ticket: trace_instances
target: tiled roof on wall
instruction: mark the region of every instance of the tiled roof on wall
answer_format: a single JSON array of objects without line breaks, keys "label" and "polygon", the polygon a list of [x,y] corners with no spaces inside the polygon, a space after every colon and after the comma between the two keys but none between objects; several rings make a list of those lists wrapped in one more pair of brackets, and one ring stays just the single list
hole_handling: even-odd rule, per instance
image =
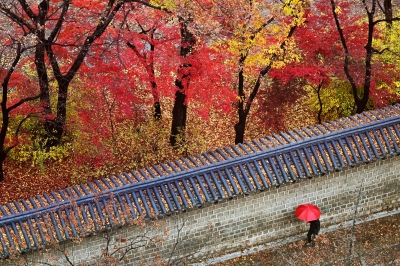
[{"label": "tiled roof on wall", "polygon": [[354,116],[257,139],[242,144],[228,146],[208,152],[141,169],[120,174],[107,178],[19,201],[0,206],[0,257],[7,257],[11,254],[33,250],[46,245],[73,238],[80,237],[99,231],[133,222],[140,217],[162,216],[219,201],[289,183],[370,162],[370,161],[400,154],[400,104],[378,110],[365,112]]}]

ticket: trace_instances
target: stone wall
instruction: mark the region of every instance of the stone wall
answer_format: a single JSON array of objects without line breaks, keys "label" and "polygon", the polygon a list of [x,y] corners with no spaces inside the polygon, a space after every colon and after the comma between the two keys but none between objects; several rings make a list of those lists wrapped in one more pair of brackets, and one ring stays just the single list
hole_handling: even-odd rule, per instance
[{"label": "stone wall", "polygon": [[[386,210],[397,209],[400,205],[400,155],[356,167],[295,183],[232,199],[185,212],[161,218],[155,221],[147,222],[147,226],[127,226],[111,233],[110,252],[117,251],[119,246],[130,244],[131,239],[140,236],[146,236],[147,245],[133,249],[125,255],[126,262],[120,265],[133,265],[150,264],[161,265],[158,259],[171,262],[176,265],[185,261],[197,261],[235,251],[244,248],[303,233],[309,229],[306,223],[297,219],[294,214],[295,207],[303,203],[312,203],[318,205],[322,211],[321,222],[322,227],[347,221],[353,219],[356,204],[359,217]],[[67,250],[72,264],[76,265],[82,262],[93,262],[99,259],[102,250],[106,245],[105,235],[101,233],[95,236],[87,237],[78,241],[60,244],[59,250]],[[29,266],[36,261],[46,261],[56,265],[70,265],[63,254],[54,250],[45,252],[34,252],[24,255]],[[10,265],[16,265],[14,260]]]}]

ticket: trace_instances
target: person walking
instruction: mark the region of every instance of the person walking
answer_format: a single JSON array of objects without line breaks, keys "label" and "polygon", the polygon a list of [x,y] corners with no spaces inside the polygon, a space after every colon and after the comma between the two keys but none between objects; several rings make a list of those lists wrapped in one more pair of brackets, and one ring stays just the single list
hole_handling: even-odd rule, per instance
[{"label": "person walking", "polygon": [[313,245],[313,243],[311,237],[313,235],[318,235],[320,228],[320,223],[319,219],[321,215],[321,212],[318,206],[308,203],[304,204],[302,204],[298,206],[295,210],[295,215],[296,215],[298,219],[305,221],[308,223],[310,223],[310,227],[307,236],[307,241],[306,245]]},{"label": "person walking", "polygon": [[310,226],[309,230],[307,234],[307,241],[306,245],[312,245],[312,240],[311,236],[314,235],[314,236],[318,235],[318,234],[320,230],[320,223],[319,219],[311,221],[310,222]]}]

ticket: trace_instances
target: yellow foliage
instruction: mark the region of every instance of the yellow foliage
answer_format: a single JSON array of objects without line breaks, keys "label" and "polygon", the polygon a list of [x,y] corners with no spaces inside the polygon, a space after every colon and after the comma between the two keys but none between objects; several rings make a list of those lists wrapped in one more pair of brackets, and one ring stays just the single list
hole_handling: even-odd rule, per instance
[{"label": "yellow foliage", "polygon": [[340,6],[336,6],[335,10],[333,11],[337,14],[341,14],[341,10]]},{"label": "yellow foliage", "polygon": [[[332,82],[330,86],[321,89],[320,94],[322,105],[322,111],[321,116],[323,121],[335,120],[341,117],[345,117],[349,116],[353,114],[354,104],[353,97],[351,89],[347,83],[342,81],[335,81],[337,82]],[[306,86],[306,90],[308,91],[308,99],[303,103],[311,108],[310,109],[315,113],[316,117],[320,108],[319,104],[318,95],[314,87],[310,86]]]},{"label": "yellow foliage", "polygon": [[166,0],[150,0],[150,4],[154,6],[157,6],[163,8],[172,9],[176,8],[176,1]]},{"label": "yellow foliage", "polygon": [[389,89],[390,92],[400,96],[400,83],[399,76],[393,76],[393,73],[399,73],[400,57],[399,58],[400,50],[400,23],[395,21],[391,25],[389,29],[385,23],[381,23],[377,24],[377,32],[379,32],[380,36],[373,39],[373,47],[377,50],[382,52],[374,55],[373,59],[382,61],[386,65],[390,65],[390,68],[387,69],[391,73],[387,74],[394,80],[393,84],[388,84],[381,80],[379,84],[376,89]]},{"label": "yellow foliage", "polygon": [[[273,3],[265,3],[269,1],[250,1],[254,4],[250,7],[248,1],[242,2],[243,8],[246,12],[241,13],[235,10],[231,10],[230,16],[235,18],[236,22],[235,26],[232,30],[232,34],[226,42],[229,52],[245,59],[242,63],[242,69],[248,69],[247,75],[251,75],[250,73],[258,68],[262,68],[272,63],[274,67],[280,68],[290,61],[300,61],[300,54],[296,53],[295,43],[290,41],[287,37],[292,27],[303,24],[305,20],[303,17],[305,1],[296,0],[285,1],[280,5]],[[219,40],[214,43],[215,47],[223,45],[222,41]],[[284,52],[281,45],[285,41]],[[232,58],[232,62],[239,59]],[[257,75],[257,70],[253,75]]]}]

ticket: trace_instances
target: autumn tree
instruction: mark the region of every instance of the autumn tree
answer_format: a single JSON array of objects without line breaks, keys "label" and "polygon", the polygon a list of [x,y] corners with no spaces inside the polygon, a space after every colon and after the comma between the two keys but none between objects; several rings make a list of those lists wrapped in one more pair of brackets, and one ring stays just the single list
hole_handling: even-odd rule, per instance
[{"label": "autumn tree", "polygon": [[[179,54],[181,41],[179,20],[175,14],[168,11],[146,8],[124,10],[121,20],[113,22],[102,37],[103,44],[92,47],[90,56],[84,62],[72,88],[84,86],[85,90],[75,91],[70,99],[74,101],[77,115],[70,117],[70,127],[72,123],[71,118],[79,124],[73,141],[88,145],[83,156],[79,155],[79,162],[87,166],[94,165],[98,168],[103,163],[101,174],[106,174],[103,166],[108,165],[107,169],[113,169],[122,162],[126,163],[126,167],[133,168],[146,163],[162,160],[172,153],[191,150],[189,146],[196,141],[184,142],[180,133],[177,137],[178,149],[167,151],[161,136],[165,136],[165,125],[175,118],[169,114],[175,100],[176,88],[175,83],[182,58]],[[186,59],[192,65],[190,86],[186,88],[184,106],[192,111],[189,117],[195,118],[196,123],[209,118],[214,109],[218,111],[229,112],[234,95],[231,86],[231,77],[222,57],[218,51],[207,46],[206,42],[201,41]],[[154,94],[158,94],[159,100],[163,100],[168,114],[161,121],[152,121],[149,116],[154,113]],[[153,38],[146,32],[152,30]],[[213,127],[210,122],[209,131]],[[153,91],[155,84],[157,91]],[[190,130],[197,127],[193,125]]]},{"label": "autumn tree", "polygon": [[[171,127],[170,142],[173,147],[176,147],[178,134],[182,142],[187,120],[187,92],[192,79],[191,71],[193,70],[191,57],[196,41],[194,34],[189,29],[189,24],[194,21],[190,18],[189,2],[179,1],[153,1],[155,10],[145,10],[146,15],[131,12],[130,16],[120,26],[132,34],[131,39],[136,39],[136,43],[132,41],[127,41],[127,45],[134,53],[135,57],[139,59],[146,71],[147,77],[141,76],[141,80],[150,83],[153,102],[154,118],[161,119],[160,87],[156,78],[156,72],[160,75],[165,74],[159,79],[170,80],[164,75],[171,75],[164,70],[171,64],[166,61],[177,61],[173,84],[169,84],[168,90],[174,91],[174,104],[172,112],[172,122]],[[155,47],[166,45],[166,39],[172,41],[179,51],[174,50],[166,51],[155,59]],[[156,70],[155,63],[160,66]],[[167,27],[162,26],[167,23]]]},{"label": "autumn tree", "polygon": [[[73,3],[67,0],[51,1],[44,0],[37,6],[24,0],[20,0],[10,4],[4,4],[0,6],[3,13],[21,27],[35,35],[38,40],[35,55],[35,62],[41,94],[41,101],[44,117],[44,128],[47,135],[44,146],[48,148],[60,144],[66,122],[69,87],[93,45],[99,45],[98,41],[120,10],[124,9],[127,2],[132,2],[132,5],[125,8],[135,8],[141,6],[142,1],[128,1],[90,2],[82,1]],[[52,104],[50,94],[49,76],[50,70],[47,66],[48,62],[51,66],[51,72],[57,82],[55,112],[53,116]],[[152,6],[148,3],[142,2],[148,6]]]},{"label": "autumn tree", "polygon": [[[303,103],[313,110],[317,110],[318,121],[333,119],[352,114],[353,103],[348,99],[351,95],[345,83],[346,78],[343,72],[343,58],[341,54],[342,48],[328,3],[323,1],[313,2],[311,7],[306,10],[305,17],[305,23],[297,28],[292,40],[296,43],[296,52],[301,56],[298,60],[290,62],[281,68],[271,70],[270,76],[273,89],[268,89],[261,93],[259,108],[256,115],[261,117],[261,121],[270,121],[267,117],[272,115],[273,109],[278,107],[280,103],[292,104],[298,99],[306,94],[310,95],[310,99]],[[352,37],[349,41],[352,53],[357,57],[361,57],[365,39],[362,33],[365,28],[365,24],[360,22],[362,17],[358,14],[353,14],[349,6],[343,6],[342,15],[347,30]],[[353,70],[361,71],[361,64],[354,61]],[[280,107],[279,118],[285,117],[285,109]],[[275,97],[271,94],[276,94],[281,101],[274,101]],[[286,130],[281,127],[277,130]]]},{"label": "autumn tree", "polygon": [[348,42],[351,37],[346,32],[344,26],[341,22],[341,18],[340,14],[342,9],[341,4],[337,4],[336,0],[330,0],[331,7],[331,11],[333,15],[337,31],[339,35],[343,50],[344,57],[343,64],[343,68],[347,79],[351,86],[354,102],[356,106],[356,113],[360,113],[364,111],[370,98],[370,91],[374,81],[373,79],[375,71],[373,57],[378,54],[384,53],[386,49],[379,50],[374,47],[374,39],[379,37],[377,30],[377,25],[384,23],[391,23],[395,21],[399,21],[400,17],[391,17],[391,8],[390,1],[386,1],[386,3],[383,16],[379,9],[380,2],[378,0],[366,1],[359,1],[359,3],[351,7],[356,10],[363,11],[366,17],[367,23],[367,29],[365,34],[366,42],[364,47],[366,52],[362,58],[364,61],[363,65],[364,71],[363,78],[360,73],[357,73],[352,70],[353,62],[358,61],[352,54]]},{"label": "autumn tree", "polygon": [[251,106],[255,100],[259,90],[265,86],[264,80],[271,69],[281,67],[286,63],[296,59],[296,55],[293,52],[293,44],[290,40],[298,25],[303,23],[304,6],[306,1],[272,1],[267,2],[263,1],[233,1],[228,5],[218,5],[214,16],[221,18],[220,23],[226,35],[226,44],[220,45],[221,49],[228,49],[232,55],[231,63],[237,66],[235,87],[237,91],[237,101],[236,105],[238,117],[238,121],[235,126],[235,143],[243,143],[246,125]]},{"label": "autumn tree", "polygon": [[[298,89],[307,91],[309,99],[304,103],[316,111],[319,122],[353,114],[356,109],[352,88],[343,69],[344,56],[342,43],[336,27],[331,5],[328,1],[312,2],[312,7],[306,11],[306,20],[304,25],[299,27],[293,36],[297,46],[298,52],[301,56],[301,60],[291,62],[279,69],[274,69],[269,73],[274,82],[279,82],[278,88],[282,90],[287,89],[281,97],[293,95],[295,83]],[[354,12],[359,6],[351,1],[341,1],[338,10],[339,14],[350,57],[348,69],[357,85],[357,93],[361,91],[360,87],[363,81],[365,70],[365,44],[368,40],[366,33],[368,29],[368,23],[362,12]],[[385,55],[396,46],[394,42],[389,43],[380,41],[387,35],[383,25],[377,28],[373,41],[376,51],[385,49],[384,55],[378,53],[374,57],[374,72],[371,78],[370,95],[367,108],[379,108],[393,102],[396,97],[391,89],[396,78],[396,63],[394,55],[390,59]],[[264,97],[268,103],[261,102],[261,107],[257,113],[265,121],[272,113],[267,109],[274,104],[269,104],[271,96]]]},{"label": "autumn tree", "polygon": [[[216,30],[214,23],[216,18],[209,15],[214,3],[207,1],[193,1],[166,0],[162,1],[154,1],[165,13],[169,22],[169,27],[164,29],[162,33],[163,36],[170,36],[169,40],[174,40],[175,52],[172,51],[157,58],[158,61],[168,65],[166,58],[176,61],[176,71],[163,72],[174,77],[173,86],[163,95],[170,95],[172,91],[173,102],[172,117],[170,136],[170,143],[174,148],[178,148],[185,144],[185,133],[187,125],[188,113],[188,106],[191,101],[199,102],[199,106],[205,106],[199,111],[204,118],[211,105],[216,104],[223,107],[222,110],[227,110],[226,105],[232,98],[232,91],[228,83],[229,75],[223,75],[228,72],[223,69],[226,58],[222,58],[217,50],[210,49],[210,35],[215,34]],[[160,75],[160,80],[167,78]]]},{"label": "autumn tree", "polygon": [[192,81],[193,62],[191,62],[191,55],[194,51],[197,41],[194,34],[189,27],[193,20],[192,15],[189,8],[188,9],[189,2],[185,3],[185,2],[176,1],[173,5],[178,22],[180,35],[179,54],[180,58],[175,80],[174,85],[176,86],[175,97],[172,113],[172,119],[170,137],[170,143],[173,147],[177,147],[177,139],[178,135],[181,135],[181,139],[184,143],[185,137],[185,131],[187,120],[187,93]]},{"label": "autumn tree", "polygon": [[[153,42],[148,42],[149,47],[149,51],[145,54],[141,54],[137,47],[130,42],[127,42],[128,47],[132,49],[140,60],[142,60],[146,70],[149,76],[154,102],[153,106],[154,110],[154,114],[153,115],[155,119],[161,119],[162,117],[160,98],[155,77],[154,60],[154,52],[155,46]],[[142,29],[142,33],[148,34],[151,41],[154,37],[155,28],[152,28],[148,30],[144,30],[140,24],[140,26]]]},{"label": "autumn tree", "polygon": [[180,49],[179,53],[182,59],[179,67],[177,71],[177,77],[175,80],[176,91],[175,96],[174,106],[172,112],[173,118],[171,126],[171,131],[170,142],[172,146],[176,146],[177,141],[176,139],[178,134],[184,134],[187,118],[186,92],[184,91],[188,90],[191,80],[191,71],[192,65],[188,58],[195,46],[196,40],[192,32],[189,31],[188,25],[190,22],[190,17],[188,18],[179,17],[181,40]]},{"label": "autumn tree", "polygon": [[126,38],[130,40],[125,44],[134,52],[134,56],[138,59],[144,69],[147,76],[140,76],[141,82],[146,82],[150,84],[151,92],[153,99],[153,117],[157,120],[162,119],[162,112],[160,99],[162,90],[172,85],[165,84],[172,81],[168,77],[174,65],[173,61],[177,61],[178,57],[175,47],[172,47],[179,38],[179,34],[174,24],[169,21],[172,15],[170,10],[164,9],[160,10],[156,9],[147,9],[139,12],[131,13],[129,17],[121,23],[121,28],[130,33]]},{"label": "autumn tree", "polygon": [[[0,182],[4,180],[4,172],[3,165],[8,153],[18,144],[18,137],[19,131],[22,125],[30,116],[34,115],[35,111],[34,107],[30,108],[29,103],[39,98],[40,94],[27,90],[24,83],[25,78],[20,73],[16,72],[24,58],[24,53],[29,52],[29,37],[27,32],[11,32],[3,27],[3,31],[0,35],[0,42],[2,47],[0,53],[0,63],[1,99],[1,118],[0,141]],[[19,119],[15,112],[25,106],[25,110],[21,113],[22,118]],[[17,124],[13,127],[14,133],[10,127],[10,123]]]}]

